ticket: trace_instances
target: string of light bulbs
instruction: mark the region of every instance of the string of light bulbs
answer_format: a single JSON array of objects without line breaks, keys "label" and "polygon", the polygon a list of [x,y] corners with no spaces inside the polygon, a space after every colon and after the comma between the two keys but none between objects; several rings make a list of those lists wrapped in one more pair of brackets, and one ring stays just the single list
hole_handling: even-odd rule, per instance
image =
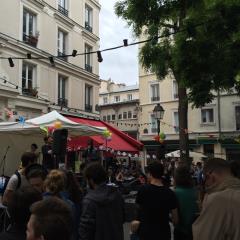
[{"label": "string of light bulbs", "polygon": [[[78,52],[78,51],[74,49],[71,54],[64,54],[53,56],[55,55],[51,55],[47,57],[33,57],[31,53],[27,53],[25,57],[0,57],[0,59],[3,59],[8,60],[9,64],[10,67],[14,67],[15,65],[13,60],[27,60],[25,59],[38,60],[45,59],[49,61],[51,65],[51,66],[55,66],[55,59],[59,59],[64,58],[73,57],[86,55],[97,54],[98,63],[103,61],[102,52],[110,51],[126,47],[137,45],[144,43],[151,42],[154,44],[156,44],[158,40],[164,38],[169,37],[178,33],[189,31],[187,30],[189,29],[186,28],[172,32],[166,33],[159,36],[157,35],[151,38],[144,40],[131,43],[128,43],[128,39],[123,39],[123,45],[121,45],[104,49],[100,50],[87,52],[79,53]],[[192,27],[198,27],[204,25],[207,21],[193,25]]]}]

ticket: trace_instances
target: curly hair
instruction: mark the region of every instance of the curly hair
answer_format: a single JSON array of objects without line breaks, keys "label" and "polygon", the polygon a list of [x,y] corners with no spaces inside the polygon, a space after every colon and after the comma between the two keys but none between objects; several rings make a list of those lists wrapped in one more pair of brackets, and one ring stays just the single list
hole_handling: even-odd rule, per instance
[{"label": "curly hair", "polygon": [[66,182],[66,178],[65,173],[59,170],[51,170],[49,174],[47,176],[46,181],[45,179],[44,184],[45,190],[46,190],[54,195],[58,195],[59,193],[65,189]]}]

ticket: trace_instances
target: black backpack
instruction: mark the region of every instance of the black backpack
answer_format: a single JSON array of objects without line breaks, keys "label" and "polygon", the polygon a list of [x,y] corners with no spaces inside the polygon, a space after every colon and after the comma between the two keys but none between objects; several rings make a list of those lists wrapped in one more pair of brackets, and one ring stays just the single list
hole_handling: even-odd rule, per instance
[{"label": "black backpack", "polygon": [[[0,195],[2,195],[3,196],[7,186],[10,179],[11,178],[7,176],[3,176],[1,177],[0,178]],[[19,187],[20,189],[21,183],[21,178],[20,173],[16,170],[14,174],[15,175],[17,176],[18,181],[16,189],[16,191]]]}]

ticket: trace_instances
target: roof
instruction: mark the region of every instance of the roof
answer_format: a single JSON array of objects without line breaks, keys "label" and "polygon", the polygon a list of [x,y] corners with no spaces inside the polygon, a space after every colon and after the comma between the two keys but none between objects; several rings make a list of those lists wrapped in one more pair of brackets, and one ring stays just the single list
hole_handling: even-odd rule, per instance
[{"label": "roof", "polygon": [[130,91],[139,90],[139,86],[138,84],[134,84],[136,85],[124,86],[118,87],[120,88],[116,91],[108,92],[100,92],[100,95],[109,94],[117,93],[121,92],[125,92]]},{"label": "roof", "polygon": [[[137,152],[142,149],[143,145],[142,143],[134,139],[116,128],[115,128],[107,123],[100,120],[96,120],[88,119],[73,117],[68,117],[68,119],[75,122],[85,124],[89,126],[99,127],[103,127],[108,128],[108,129],[112,134],[112,140],[107,142],[107,147],[111,148],[116,151],[135,152]],[[71,148],[86,147],[87,145],[88,139],[92,139],[93,140],[95,145],[98,146],[102,145],[106,146],[106,142],[105,139],[101,136],[92,136],[90,137],[80,137],[72,138],[70,142],[69,143],[69,147]]]}]

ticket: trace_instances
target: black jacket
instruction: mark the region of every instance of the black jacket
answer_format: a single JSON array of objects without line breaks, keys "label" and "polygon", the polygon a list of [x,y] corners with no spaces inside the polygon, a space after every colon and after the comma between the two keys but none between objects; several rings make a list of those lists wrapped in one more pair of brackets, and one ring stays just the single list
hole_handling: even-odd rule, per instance
[{"label": "black jacket", "polygon": [[83,207],[82,214],[80,222],[79,231],[80,240],[123,240],[124,238],[123,234],[124,212],[124,203],[121,195],[117,188],[112,186],[107,186],[106,184],[102,184],[94,190],[90,190],[86,196],[83,201]]}]

